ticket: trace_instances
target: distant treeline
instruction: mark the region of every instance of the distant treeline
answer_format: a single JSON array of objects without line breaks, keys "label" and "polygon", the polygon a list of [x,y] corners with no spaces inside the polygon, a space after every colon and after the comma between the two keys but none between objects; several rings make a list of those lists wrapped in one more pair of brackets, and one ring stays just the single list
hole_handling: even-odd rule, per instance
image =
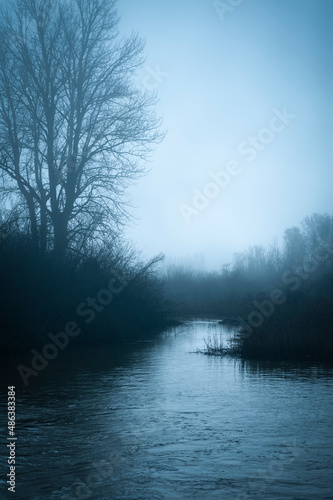
[{"label": "distant treeline", "polygon": [[[34,246],[30,236],[21,231],[16,219],[12,218],[0,223],[0,276],[1,324],[0,351],[19,353],[29,351],[33,348],[40,349],[56,335],[62,332],[75,338],[75,342],[120,342],[138,339],[141,335],[161,330],[167,325],[170,311],[165,298],[162,284],[156,273],[156,266],[161,259],[160,255],[148,262],[141,261],[137,253],[130,248],[123,245],[110,244],[98,250],[92,249],[84,255],[69,254],[63,264],[59,266],[52,252],[42,253]],[[60,341],[65,336],[59,335]]]},{"label": "distant treeline", "polygon": [[226,317],[237,318],[242,331],[240,346],[241,353],[247,357],[285,359],[298,358],[314,360],[333,360],[333,216],[314,214],[305,218],[300,227],[293,227],[285,230],[283,246],[279,247],[275,242],[268,249],[261,246],[250,247],[247,252],[235,255],[233,264],[224,266],[220,272],[207,273],[175,266],[169,267],[164,275],[164,283],[167,296],[176,304],[179,315]]}]

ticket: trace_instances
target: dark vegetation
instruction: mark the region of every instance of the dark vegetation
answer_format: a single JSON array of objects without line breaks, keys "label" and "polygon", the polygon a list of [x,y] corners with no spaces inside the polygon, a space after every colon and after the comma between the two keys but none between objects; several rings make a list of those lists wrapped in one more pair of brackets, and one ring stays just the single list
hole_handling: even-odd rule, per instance
[{"label": "dark vegetation", "polygon": [[[37,251],[29,237],[19,230],[15,221],[8,221],[0,225],[0,271],[2,279],[0,289],[1,313],[1,326],[0,349],[8,352],[19,353],[40,348],[49,342],[48,333],[63,332],[66,324],[70,321],[76,322],[81,331],[74,341],[94,343],[133,341],[152,332],[159,331],[169,323],[170,310],[164,296],[162,285],[156,274],[156,266],[161,259],[160,255],[148,262],[142,262],[131,248],[122,246],[116,249],[114,245],[82,258],[69,254],[60,268],[53,253],[43,254]],[[112,294],[108,285],[112,279]],[[94,301],[95,306],[88,302],[89,298]]]},{"label": "dark vegetation", "polygon": [[144,61],[143,52],[144,44],[137,34],[121,37],[118,31],[118,17],[115,0],[71,0],[67,1],[13,0],[1,6],[0,29],[0,210],[1,333],[0,346],[3,350],[17,352],[39,347],[50,341],[46,335],[63,331],[69,321],[75,321],[80,327],[80,341],[117,341],[137,338],[143,332],[156,331],[166,324],[167,311],[162,289],[154,271],[159,257],[147,263],[123,242],[122,229],[129,217],[126,189],[145,173],[147,161],[153,146],[162,139],[154,109],[156,98],[154,94],[136,86],[133,77]]},{"label": "dark vegetation", "polygon": [[[282,359],[304,359],[333,362],[333,216],[314,214],[304,219],[301,228],[295,227],[285,230],[284,244],[280,247],[275,243],[269,248],[253,247],[243,254],[236,254],[234,264],[224,266],[221,272],[205,273],[181,267],[173,267],[168,269],[165,275],[165,285],[168,297],[178,304],[178,313],[184,315],[207,316],[224,319],[229,323],[231,318],[236,318],[242,334],[238,335],[237,352],[247,358]],[[218,344],[214,339],[210,344],[211,352],[218,352]]]}]

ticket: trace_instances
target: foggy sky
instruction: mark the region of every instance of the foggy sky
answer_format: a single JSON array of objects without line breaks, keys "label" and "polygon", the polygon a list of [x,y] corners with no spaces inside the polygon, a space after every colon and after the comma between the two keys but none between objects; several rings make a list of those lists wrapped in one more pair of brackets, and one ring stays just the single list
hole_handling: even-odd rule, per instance
[{"label": "foggy sky", "polygon": [[[118,9],[121,16],[120,30],[124,35],[136,30],[146,41],[146,63],[138,78],[139,84],[157,91],[159,96],[158,113],[163,116],[163,127],[167,132],[166,138],[157,148],[152,158],[150,173],[130,191],[138,220],[126,233],[148,257],[163,251],[171,259],[203,254],[206,269],[219,269],[223,263],[231,262],[234,252],[244,251],[249,245],[259,244],[268,245],[288,227],[299,224],[303,217],[315,212],[332,214],[332,190],[333,180],[331,139],[332,135],[332,38],[333,2],[325,0],[228,0],[217,2],[216,9],[211,0],[119,0]],[[206,190],[210,198],[203,199],[200,194]]]}]

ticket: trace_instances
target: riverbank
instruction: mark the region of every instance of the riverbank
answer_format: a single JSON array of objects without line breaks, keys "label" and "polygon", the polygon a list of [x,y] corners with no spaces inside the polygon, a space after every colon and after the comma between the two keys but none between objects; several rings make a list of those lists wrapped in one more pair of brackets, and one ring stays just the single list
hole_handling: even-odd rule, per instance
[{"label": "riverbank", "polygon": [[71,342],[96,345],[106,343],[114,344],[132,341],[146,334],[157,334],[175,322],[172,304],[166,299],[161,281],[157,275],[156,268],[163,256],[158,256],[148,261],[142,260],[136,252],[129,248],[114,244],[112,248],[107,247],[80,256],[69,253],[60,267],[52,252],[41,254],[33,245],[29,236],[3,224],[0,228],[0,274],[2,278],[0,286],[1,318],[0,352],[20,355],[35,349],[52,357],[52,351],[65,349]]},{"label": "riverbank", "polygon": [[233,332],[231,340],[227,343],[222,338],[215,334],[205,340],[205,349],[200,351],[207,355],[222,356],[226,355],[233,356],[247,360],[288,361],[304,361],[328,363],[333,363],[333,320],[330,310],[330,302],[325,303],[321,300],[308,302],[305,297],[292,297],[283,307],[256,327],[249,327],[243,319],[227,319],[219,322],[224,325],[228,325]]}]

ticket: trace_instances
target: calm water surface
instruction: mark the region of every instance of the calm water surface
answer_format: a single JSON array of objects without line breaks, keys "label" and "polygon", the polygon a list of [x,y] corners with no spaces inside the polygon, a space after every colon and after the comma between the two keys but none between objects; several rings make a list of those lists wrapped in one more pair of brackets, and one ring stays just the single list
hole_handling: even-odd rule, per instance
[{"label": "calm water surface", "polygon": [[1,475],[3,498],[30,499],[145,499],[278,499],[333,499],[333,376],[333,369],[329,367],[288,364],[246,363],[229,358],[210,357],[194,352],[205,345],[202,340],[215,332],[229,338],[230,334],[215,321],[194,321],[168,331],[155,340],[128,346],[117,354],[107,349],[82,349],[69,353],[63,352],[27,387],[17,385],[17,494],[6,495],[5,478]]}]

